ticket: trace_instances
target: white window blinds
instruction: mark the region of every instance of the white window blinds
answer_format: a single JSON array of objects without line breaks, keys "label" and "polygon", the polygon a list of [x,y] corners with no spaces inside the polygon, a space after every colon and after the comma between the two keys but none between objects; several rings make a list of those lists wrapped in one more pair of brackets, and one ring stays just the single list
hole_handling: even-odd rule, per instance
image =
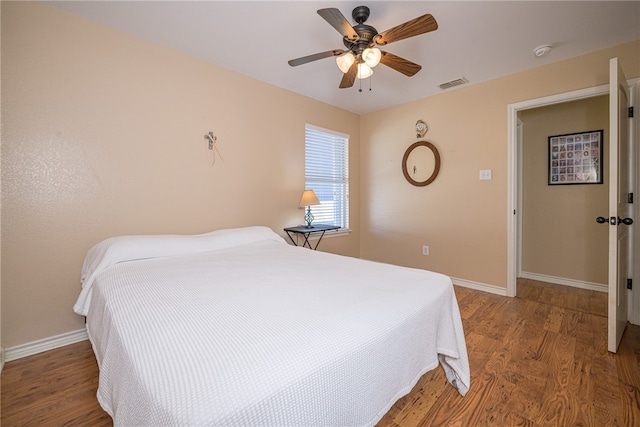
[{"label": "white window blinds", "polygon": [[306,124],[306,134],[305,157],[305,189],[313,189],[321,204],[311,207],[314,218],[314,223],[331,224],[345,228],[349,228],[348,204],[349,190],[348,167],[348,150],[349,136],[336,132]]}]

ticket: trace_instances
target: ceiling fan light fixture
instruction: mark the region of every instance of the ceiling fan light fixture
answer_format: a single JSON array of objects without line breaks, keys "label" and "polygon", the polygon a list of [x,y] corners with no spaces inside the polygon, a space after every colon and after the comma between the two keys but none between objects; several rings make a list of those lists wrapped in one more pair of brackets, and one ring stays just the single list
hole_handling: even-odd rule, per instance
[{"label": "ceiling fan light fixture", "polygon": [[367,6],[359,6],[352,10],[353,20],[358,24],[352,25],[338,8],[324,8],[316,10],[319,16],[340,33],[345,49],[338,49],[330,50],[289,60],[288,64],[293,67],[330,57],[335,57],[337,66],[343,73],[339,86],[340,89],[352,88],[356,79],[368,79],[373,73],[372,68],[381,63],[385,66],[410,77],[416,74],[422,67],[417,64],[388,52],[376,48],[376,46],[385,46],[389,44],[430,32],[438,29],[438,25],[434,17],[428,13],[395,26],[383,32],[379,32],[373,27],[365,23],[369,17],[370,11]]},{"label": "ceiling fan light fixture", "polygon": [[336,57],[336,62],[339,68],[343,73],[347,73],[350,68],[355,61],[355,57],[352,52],[348,52],[344,54]]},{"label": "ceiling fan light fixture", "polygon": [[379,64],[382,55],[380,49],[375,47],[371,47],[373,48],[368,48],[363,51],[362,56],[363,59],[368,66],[372,68]]},{"label": "ceiling fan light fixture", "polygon": [[359,63],[358,66],[358,71],[356,77],[359,79],[365,79],[369,77],[373,74],[373,72],[372,68],[365,63]]}]

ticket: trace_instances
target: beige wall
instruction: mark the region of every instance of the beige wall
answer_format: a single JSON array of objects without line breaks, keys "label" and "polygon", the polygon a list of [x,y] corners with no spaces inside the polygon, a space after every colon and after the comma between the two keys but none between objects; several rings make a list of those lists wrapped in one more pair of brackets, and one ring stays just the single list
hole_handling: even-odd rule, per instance
[{"label": "beige wall", "polygon": [[[323,240],[321,248],[346,255],[359,256],[359,116],[218,67],[33,2],[2,3],[2,344],[5,348],[83,328],[83,319],[71,310],[79,291],[80,268],[86,251],[100,240],[113,235],[157,233],[199,233],[214,229],[259,224],[269,226],[284,236],[283,227],[302,223],[303,210],[297,207],[304,184],[304,135],[306,122],[351,135],[351,236]],[[213,130],[224,161],[217,160],[213,167],[204,134]]]},{"label": "beige wall", "polygon": [[[628,78],[640,77],[640,41],[623,45],[486,82],[458,88],[393,108],[368,114],[361,118],[361,257],[438,271],[471,282],[505,288],[507,283],[507,218],[508,160],[507,109],[510,104],[608,83],[609,58],[618,56]],[[430,127],[425,139],[435,144],[440,152],[442,163],[439,177],[427,187],[414,187],[405,181],[401,168],[401,159],[406,148],[415,141],[414,126],[418,119],[425,120]],[[479,181],[480,169],[492,169],[492,181]],[[431,255],[422,256],[422,244],[429,244]]]},{"label": "beige wall", "polygon": [[[2,346],[10,347],[82,328],[82,319],[70,310],[78,294],[80,265],[87,250],[104,237],[129,233],[196,233],[223,227],[263,224],[276,229],[301,222],[302,212],[297,206],[304,181],[304,122],[351,134],[351,236],[323,240],[321,248],[333,252],[444,272],[456,278],[506,287],[507,104],[601,84],[607,80],[609,57],[619,56],[629,78],[640,76],[640,41],[492,81],[453,90],[398,107],[360,117],[38,4],[2,3]],[[414,125],[421,118],[431,126],[425,138],[438,146],[442,159],[441,173],[433,184],[420,188],[409,185],[403,178],[400,161],[405,150],[415,140]],[[203,134],[214,131],[224,160],[212,167]],[[493,169],[492,181],[478,181],[479,169]],[[431,246],[431,256],[421,256],[422,244]]]},{"label": "beige wall", "polygon": [[[596,223],[595,217],[608,215],[608,180],[609,114],[608,95],[593,98],[522,111],[519,116],[523,123],[523,155],[522,270],[525,272],[591,283],[606,284],[608,263],[608,227]],[[548,136],[587,131],[604,130],[604,183],[591,185],[547,185],[548,164]]]}]

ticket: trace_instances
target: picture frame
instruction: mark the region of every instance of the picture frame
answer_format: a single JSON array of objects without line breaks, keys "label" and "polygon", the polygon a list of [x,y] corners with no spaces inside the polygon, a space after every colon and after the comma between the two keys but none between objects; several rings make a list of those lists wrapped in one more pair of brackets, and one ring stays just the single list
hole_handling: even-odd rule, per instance
[{"label": "picture frame", "polygon": [[548,136],[548,185],[599,184],[603,184],[603,151],[604,145],[603,130],[595,130],[582,132]]}]

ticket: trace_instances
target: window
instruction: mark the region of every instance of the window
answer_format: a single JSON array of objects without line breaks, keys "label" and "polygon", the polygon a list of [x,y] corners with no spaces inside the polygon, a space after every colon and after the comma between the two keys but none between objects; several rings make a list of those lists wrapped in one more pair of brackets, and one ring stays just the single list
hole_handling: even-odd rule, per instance
[{"label": "window", "polygon": [[321,204],[311,207],[315,223],[319,223],[336,225],[346,229],[349,227],[349,207],[348,198],[349,194],[348,165],[348,148],[349,136],[341,133],[306,124],[305,129],[305,189],[313,189]]}]

